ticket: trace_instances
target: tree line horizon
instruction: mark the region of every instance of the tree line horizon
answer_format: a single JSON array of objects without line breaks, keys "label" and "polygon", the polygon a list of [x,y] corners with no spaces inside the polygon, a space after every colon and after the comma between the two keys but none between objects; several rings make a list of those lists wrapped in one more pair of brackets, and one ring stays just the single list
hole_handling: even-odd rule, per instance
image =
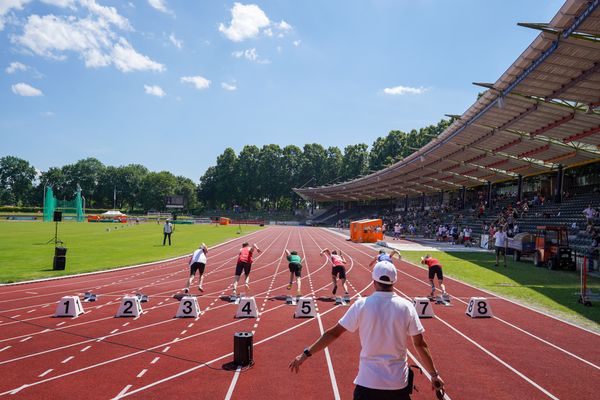
[{"label": "tree line horizon", "polygon": [[[346,145],[342,151],[336,146],[325,147],[316,143],[305,144],[302,148],[295,145],[280,146],[272,143],[264,146],[246,145],[237,153],[231,148],[227,148],[217,157],[215,165],[208,167],[197,183],[187,177],[175,175],[168,171],[153,172],[141,164],[130,164],[117,167],[104,164],[96,158],[90,157],[59,167],[51,167],[39,173],[28,161],[12,156],[0,157],[0,206],[42,206],[44,187],[51,185],[58,199],[73,199],[78,184],[81,188],[88,208],[110,209],[114,206],[119,209],[132,211],[164,210],[166,196],[179,195],[185,198],[187,212],[200,212],[206,209],[230,209],[236,206],[249,210],[289,210],[304,206],[304,201],[293,192],[292,188],[327,185],[347,181],[382,169],[408,156],[422,147],[445,130],[453,121],[443,119],[436,124],[408,132],[393,129],[385,136],[377,138],[370,147],[365,143]],[[116,191],[116,205],[113,199]]]}]

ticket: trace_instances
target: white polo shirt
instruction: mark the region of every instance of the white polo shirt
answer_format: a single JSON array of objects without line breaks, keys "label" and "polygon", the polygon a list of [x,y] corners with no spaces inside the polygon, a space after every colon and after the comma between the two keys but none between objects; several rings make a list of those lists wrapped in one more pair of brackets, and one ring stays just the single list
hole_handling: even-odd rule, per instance
[{"label": "white polo shirt", "polygon": [[413,304],[391,292],[377,291],[368,297],[358,299],[338,322],[351,333],[359,329],[361,348],[358,376],[354,380],[354,384],[373,389],[390,390],[397,390],[406,387],[408,375],[407,356],[407,340],[409,336],[414,336],[424,331]]}]

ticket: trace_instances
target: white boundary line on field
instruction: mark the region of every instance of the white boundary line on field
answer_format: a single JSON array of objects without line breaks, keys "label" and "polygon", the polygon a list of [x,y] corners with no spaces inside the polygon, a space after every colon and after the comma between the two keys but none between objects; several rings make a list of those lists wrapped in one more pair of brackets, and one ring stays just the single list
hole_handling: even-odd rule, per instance
[{"label": "white boundary line on field", "polygon": [[[58,280],[73,278],[84,276],[94,275],[118,271],[122,271],[130,269],[149,266],[162,263],[169,262],[188,257],[192,254],[190,253],[179,256],[151,262],[121,267],[117,267],[105,270],[82,273],[57,277],[43,278],[33,280],[10,283],[0,283],[0,287],[14,286],[37,283]],[[218,244],[210,248],[212,249],[224,245],[237,240],[242,237],[247,237],[262,231],[263,230],[258,230]]]},{"label": "white boundary line on field", "polygon": [[[550,314],[544,311],[521,303],[488,290],[480,288],[456,278],[445,276],[446,279],[449,279],[496,297],[499,299],[509,302],[524,308],[535,312],[556,320],[571,326],[595,335],[600,336],[600,333],[594,331],[585,327],[580,326],[575,323]],[[328,228],[319,228],[345,238],[347,238],[347,235],[334,231]],[[419,265],[403,259],[402,261],[424,270],[426,269]],[[361,245],[373,251],[373,248],[366,244]]]}]

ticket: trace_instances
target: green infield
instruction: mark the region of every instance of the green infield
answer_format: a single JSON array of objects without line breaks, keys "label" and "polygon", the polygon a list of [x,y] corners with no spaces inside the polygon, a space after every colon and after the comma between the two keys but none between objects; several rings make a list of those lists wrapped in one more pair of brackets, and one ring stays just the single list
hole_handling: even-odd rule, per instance
[{"label": "green infield", "polygon": [[[206,225],[175,225],[175,230],[172,236],[172,246],[162,246],[162,225],[151,223],[135,225],[104,223],[89,223],[63,222],[59,223],[58,237],[67,249],[66,269],[62,271],[52,271],[52,264],[54,253],[54,223],[14,221],[0,221],[0,282],[5,283],[48,277],[52,277],[101,270],[159,260],[189,254],[202,242],[210,246],[220,243],[231,238],[239,237],[237,225],[224,226]],[[241,226],[241,235],[261,229],[256,226]]]},{"label": "green infield", "polygon": [[[533,267],[532,262],[514,262],[507,256],[508,267],[494,267],[496,257],[491,253],[467,252],[457,252],[447,253],[438,251],[428,253],[440,260],[443,267],[444,275],[458,279],[477,287],[517,301],[561,318],[567,319],[600,332],[600,303],[596,302],[592,307],[587,307],[577,302],[579,290],[580,277],[578,272],[556,271]],[[403,259],[416,264],[420,264],[420,257],[426,253],[415,251],[402,251]],[[600,278],[588,278],[588,286],[596,293],[600,293]],[[452,282],[446,282],[448,292],[452,295]]]}]

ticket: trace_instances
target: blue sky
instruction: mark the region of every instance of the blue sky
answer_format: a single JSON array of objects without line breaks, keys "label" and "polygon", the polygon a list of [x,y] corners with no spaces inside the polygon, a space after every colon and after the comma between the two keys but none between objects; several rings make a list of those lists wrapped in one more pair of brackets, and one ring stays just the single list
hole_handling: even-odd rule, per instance
[{"label": "blue sky", "polygon": [[41,170],[94,156],[107,165],[142,164],[155,171],[165,170],[197,180],[227,146],[239,151],[245,145],[320,143],[325,146],[372,142],[392,129],[409,130],[438,122],[445,114],[460,114],[472,104],[479,90],[472,81],[494,82],[534,39],[538,32],[516,26],[517,22],[548,22],[564,2],[555,0],[373,0],[305,1],[289,0],[246,2],[171,0],[0,0],[0,156],[13,155],[26,159]]}]

